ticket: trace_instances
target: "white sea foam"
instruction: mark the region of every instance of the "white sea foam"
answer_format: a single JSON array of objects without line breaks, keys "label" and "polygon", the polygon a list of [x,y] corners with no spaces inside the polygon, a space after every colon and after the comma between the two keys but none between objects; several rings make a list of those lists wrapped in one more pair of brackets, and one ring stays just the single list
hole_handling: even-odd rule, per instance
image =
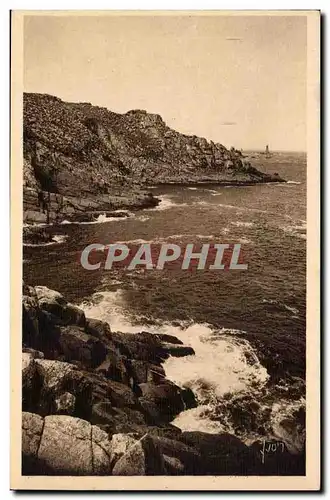
[{"label": "white sea foam", "polygon": [[24,243],[23,241],[23,246],[26,247],[44,247],[53,245],[56,243],[53,241],[45,243],[38,243],[34,244],[32,243]]},{"label": "white sea foam", "polygon": [[298,315],[299,314],[299,310],[296,308],[288,306],[285,304],[283,304],[284,308],[289,311],[293,313],[294,315]]},{"label": "white sea foam", "polygon": [[52,224],[42,223],[37,223],[33,222],[35,223],[23,223],[23,227],[46,227]]},{"label": "white sea foam", "polygon": [[41,247],[50,246],[63,243],[67,240],[68,236],[66,235],[55,235],[52,237],[52,241],[47,242],[43,243],[34,243],[36,244],[30,243],[23,243],[23,246],[28,247]]},{"label": "white sea foam", "polygon": [[251,239],[250,241],[248,238],[241,237],[243,238],[239,238],[239,243],[244,244],[251,244],[253,243]]},{"label": "white sea foam", "polygon": [[285,309],[293,314],[293,317],[295,317],[299,314],[299,310],[298,309],[291,306],[289,306],[284,303],[280,302],[276,300],[270,299],[263,299],[262,302],[268,304],[273,304],[277,306],[281,307]]},{"label": "white sea foam", "polygon": [[244,391],[252,384],[264,384],[268,379],[267,370],[261,365],[255,352],[248,341],[238,335],[232,335],[231,330],[223,329],[216,332],[207,324],[195,324],[185,329],[175,331],[174,335],[178,336],[184,343],[192,346],[195,351],[195,356],[188,356],[184,358],[169,358],[164,364],[167,378],[181,386],[191,387],[197,395],[202,404],[209,401],[210,395],[210,389],[218,398],[229,392],[231,393]]},{"label": "white sea foam", "polygon": [[151,244],[156,242],[156,240],[135,239],[134,239],[130,239],[132,240],[127,240],[117,241],[113,243],[106,245],[106,247],[108,247],[113,244]]},{"label": "white sea foam", "polygon": [[306,222],[301,220],[300,223],[301,224],[297,224],[281,225],[279,228],[286,233],[290,235],[301,239],[305,239],[306,241],[306,231],[307,227]]},{"label": "white sea foam", "polygon": [[208,239],[206,240],[211,240],[215,239],[215,236],[213,235],[204,235],[200,234],[195,236],[199,239],[205,240]]},{"label": "white sea foam", "polygon": [[189,409],[181,413],[176,417],[172,423],[183,431],[196,431],[208,433],[213,434],[217,434],[223,432],[228,432],[228,427],[222,423],[218,421],[214,421],[206,417],[207,412],[210,411],[210,405],[200,405],[196,408]]},{"label": "white sea foam", "polygon": [[79,224],[85,225],[96,224],[111,222],[115,222],[126,220],[130,217],[133,217],[134,215],[135,214],[130,214],[130,216],[124,217],[116,217],[110,216],[112,217],[107,217],[105,213],[101,214],[94,220],[92,221],[84,221]]},{"label": "white sea foam", "polygon": [[171,240],[175,240],[190,239],[193,241],[195,239],[207,240],[211,240],[215,239],[215,235],[191,234],[176,234],[163,237],[157,237],[153,239],[148,240],[142,239],[120,240],[114,243],[121,244],[160,244],[165,243]]},{"label": "white sea foam", "polygon": [[[210,418],[223,398],[248,394],[258,396],[270,379],[265,367],[261,364],[255,351],[250,344],[243,336],[244,331],[231,329],[213,329],[209,324],[184,324],[180,327],[167,324],[153,326],[142,324],[132,324],[128,317],[122,291],[118,290],[115,292],[102,292],[94,294],[91,301],[80,304],[87,316],[109,322],[113,331],[121,331],[134,334],[143,330],[155,333],[167,333],[177,336],[184,344],[193,346],[196,355],[181,358],[171,357],[163,364],[167,378],[182,387],[191,387],[198,400],[200,406],[182,412],[171,422],[182,430],[212,433],[228,432],[236,434],[231,421],[230,412],[224,412],[220,418]],[[298,407],[298,402],[289,403],[285,400],[266,405],[272,413],[268,425],[268,436],[283,440],[291,451],[295,452],[303,447],[304,436],[293,430],[293,434],[283,426],[283,420]],[[247,444],[265,437],[248,430],[241,438]],[[299,402],[302,406],[304,401]]]},{"label": "white sea foam", "polygon": [[160,211],[167,210],[171,208],[178,207],[183,207],[188,205],[185,203],[178,203],[174,202],[172,198],[168,195],[163,195],[159,204],[155,207],[149,210],[156,211]]},{"label": "white sea foam", "polygon": [[[268,379],[267,369],[261,365],[255,352],[250,345],[248,341],[241,337],[242,332],[238,330],[222,329],[216,331],[206,324],[194,324],[184,327],[163,324],[150,330],[154,333],[168,333],[176,336],[185,344],[192,346],[195,351],[195,356],[187,356],[183,358],[170,357],[164,364],[167,378],[181,386],[189,386],[203,399],[203,386],[205,385],[213,390],[218,397],[230,392],[242,391],[252,384],[260,383],[264,384]],[[114,331],[118,330],[132,333],[136,333],[151,328],[143,324],[132,325],[125,312],[125,305],[122,290],[114,292],[102,292],[94,294],[91,302],[80,304],[87,316],[109,322]]]},{"label": "white sea foam", "polygon": [[296,453],[302,450],[305,443],[306,435],[304,427],[296,423],[296,418],[294,414],[298,409],[305,408],[306,400],[302,397],[298,400],[289,402],[286,400],[280,400],[273,404],[270,420],[275,437],[284,441],[291,452]]},{"label": "white sea foam", "polygon": [[60,244],[65,242],[68,238],[68,236],[66,235],[54,235],[53,238],[54,242]]},{"label": "white sea foam", "polygon": [[302,183],[301,182],[290,180],[289,180],[285,183],[287,184],[291,185],[289,184],[294,184],[298,185]]},{"label": "white sea foam", "polygon": [[193,190],[194,191],[198,189],[197,187],[188,187],[188,190]]},{"label": "white sea foam", "polygon": [[252,222],[236,221],[235,222],[231,222],[231,224],[236,226],[239,227],[253,227],[254,225],[254,223]]},{"label": "white sea foam", "polygon": [[136,217],[136,220],[138,220],[142,222],[145,222],[149,220],[150,218],[150,217],[143,215]]},{"label": "white sea foam", "polygon": [[114,292],[103,292],[95,293],[92,298],[92,302],[84,302],[79,305],[85,312],[86,316],[106,321],[110,324],[113,331],[123,331],[129,333],[137,333],[141,330],[141,326],[134,327],[125,316],[125,313],[123,303],[123,295],[121,289]]}]

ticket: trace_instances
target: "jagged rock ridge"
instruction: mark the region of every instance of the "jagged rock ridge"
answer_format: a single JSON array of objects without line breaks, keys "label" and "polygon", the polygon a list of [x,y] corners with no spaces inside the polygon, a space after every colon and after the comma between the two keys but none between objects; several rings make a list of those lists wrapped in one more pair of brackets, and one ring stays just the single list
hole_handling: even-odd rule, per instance
[{"label": "jagged rock ridge", "polygon": [[[234,184],[277,181],[281,179],[260,172],[244,159],[241,153],[233,148],[229,150],[222,145],[199,137],[181,134],[168,127],[159,115],[148,113],[142,110],[133,110],[121,115],[87,103],[69,103],[49,95],[24,93],[24,211],[37,211],[45,202],[50,208],[50,221],[78,212],[147,206],[156,202],[141,192],[141,188],[149,184],[176,182],[182,183],[211,182]],[[36,214],[28,214],[26,219],[33,218]]]}]

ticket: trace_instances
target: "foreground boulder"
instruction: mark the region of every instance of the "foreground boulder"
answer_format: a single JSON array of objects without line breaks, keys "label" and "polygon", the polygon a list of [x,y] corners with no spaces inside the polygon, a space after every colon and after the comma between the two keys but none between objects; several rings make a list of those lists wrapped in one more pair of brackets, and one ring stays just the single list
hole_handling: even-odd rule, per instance
[{"label": "foreground boulder", "polygon": [[201,453],[198,447],[190,446],[180,441],[180,435],[175,435],[176,439],[171,439],[165,436],[153,436],[153,441],[162,455],[166,465],[167,475],[179,475],[183,474],[188,475],[199,475],[203,467],[203,462],[205,458]]},{"label": "foreground boulder", "polygon": [[112,475],[123,476],[165,475],[166,473],[165,465],[163,457],[159,449],[155,444],[153,439],[150,436],[146,435],[135,441],[134,445],[131,441],[126,443],[126,450],[115,464],[112,470]]},{"label": "foreground boulder", "polygon": [[39,397],[39,392],[40,388],[38,382],[38,378],[36,366],[33,356],[29,353],[22,353],[22,405],[24,409],[32,409],[37,401]]},{"label": "foreground boulder", "polygon": [[[77,368],[71,364],[54,360],[37,359],[35,363],[39,378],[40,384],[40,391],[39,402],[36,408],[39,414],[46,415],[51,413],[68,414],[75,414],[76,402],[75,396],[66,389],[69,387],[75,392],[73,385],[70,383],[74,378],[73,372],[77,372]],[[87,391],[84,398],[88,398],[88,393]]]},{"label": "foreground boulder", "polygon": [[157,385],[150,383],[144,383],[139,386],[142,392],[142,396],[144,403],[147,403],[147,408],[151,403],[153,410],[153,417],[156,411],[157,420],[160,420],[169,422],[173,419],[175,415],[186,409],[181,394],[181,389],[174,384],[166,383]]},{"label": "foreground boulder", "polygon": [[84,329],[76,326],[66,326],[61,328],[59,339],[59,346],[65,361],[79,361],[85,368],[95,368],[105,360],[107,353],[107,346],[101,341],[85,333]]},{"label": "foreground boulder", "polygon": [[22,465],[24,474],[71,475],[97,475],[110,474],[110,456],[111,444],[106,433],[97,427],[84,420],[67,416],[59,416],[51,415],[44,418],[30,413],[23,413],[22,431],[23,435],[22,447],[23,459]]},{"label": "foreground boulder", "polygon": [[[191,355],[195,355],[193,348],[175,343],[164,342],[161,335],[156,335],[146,332],[142,332],[138,334],[127,334],[120,332],[113,332],[111,335],[111,339],[121,354],[125,355],[128,358],[143,361],[147,361],[153,364],[160,364],[172,355],[177,357]],[[165,335],[167,342],[171,336]],[[180,342],[178,338],[176,342]]]},{"label": "foreground boulder", "polygon": [[44,419],[40,416],[36,414],[26,412],[22,412],[22,453],[25,458],[30,458],[35,459],[37,455],[40,444],[44,424]]},{"label": "foreground boulder", "polygon": [[85,318],[83,311],[69,304],[61,294],[44,287],[29,287],[24,285],[23,316],[22,388],[23,410],[23,474],[73,475],[192,475],[251,474],[258,470],[260,459],[258,453],[233,436],[183,432],[170,423],[183,410],[196,406],[197,402],[191,389],[179,387],[167,379],[162,363],[170,356],[194,355],[194,350],[172,335],[154,334],[145,331],[135,334],[113,332],[106,322]]},{"label": "foreground boulder", "polygon": [[250,449],[236,437],[230,434],[213,434],[197,432],[183,432],[179,439],[189,446],[198,449],[203,458],[199,472],[199,474],[210,475],[248,475],[253,471],[252,454]]},{"label": "foreground boulder", "polygon": [[84,312],[79,308],[67,302],[61,294],[44,286],[36,286],[35,289],[39,305],[41,309],[50,313],[57,318],[58,322],[64,324],[75,324],[80,326],[84,326],[86,321]]},{"label": "foreground boulder", "polygon": [[36,294],[33,287],[26,286],[23,284],[22,311],[22,321],[23,343],[31,347],[37,346],[39,339],[39,306]]}]

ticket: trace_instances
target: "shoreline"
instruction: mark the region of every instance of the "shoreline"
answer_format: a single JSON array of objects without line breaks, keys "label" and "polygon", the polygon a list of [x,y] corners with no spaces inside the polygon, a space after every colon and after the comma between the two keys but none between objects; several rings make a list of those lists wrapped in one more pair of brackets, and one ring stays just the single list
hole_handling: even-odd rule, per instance
[{"label": "shoreline", "polygon": [[[33,190],[29,189],[28,197],[26,190],[23,196],[23,202],[26,206],[23,212],[23,220],[27,227],[33,227],[33,225],[43,223],[48,226],[61,223],[66,220],[72,223],[87,222],[95,222],[95,217],[102,215],[109,217],[125,217],[124,212],[136,212],[143,210],[158,207],[162,200],[151,193],[141,193],[141,195],[134,192],[125,194],[127,196],[109,196],[105,203],[104,196],[83,197],[78,202],[75,198],[75,204],[71,201],[69,197],[65,197],[56,193],[47,193],[50,200],[50,209],[48,214],[41,210],[37,202],[37,192],[33,193],[34,199],[32,203],[28,200]],[[289,182],[279,177],[276,177],[266,174],[267,178],[252,180],[219,180],[211,178],[203,178],[183,181],[169,180],[162,182],[154,182],[149,185],[145,185],[145,189],[155,189],[159,187],[173,186],[182,187],[214,186],[221,187],[235,186],[240,187],[251,186],[263,184],[283,184]],[[70,206],[70,210],[66,210],[61,211],[66,200]]]},{"label": "shoreline", "polygon": [[174,181],[167,181],[155,183],[148,185],[149,188],[155,188],[165,186],[184,186],[193,186],[195,187],[208,185],[211,186],[220,186],[218,187],[235,186],[239,187],[252,186],[262,184],[284,184],[289,182],[283,179],[278,179],[276,178],[272,180],[241,181],[236,180],[230,181],[221,181],[208,179],[196,181],[186,181],[182,182]]},{"label": "shoreline", "polygon": [[[22,368],[23,390],[23,474],[32,475],[215,475],[270,475],[282,469],[296,475],[304,475],[304,453],[293,454],[283,445],[283,452],[279,459],[262,461],[262,443],[257,441],[247,447],[237,436],[223,432],[213,434],[197,431],[183,431],[171,423],[181,411],[198,407],[198,403],[191,389],[180,387],[167,378],[163,365],[165,359],[195,356],[195,350],[174,335],[141,331],[134,334],[113,331],[107,322],[86,317],[84,310],[67,302],[62,294],[43,286],[30,287],[23,284],[23,363]],[[90,463],[81,460],[80,447],[85,446],[91,457]],[[65,445],[59,448],[57,439],[59,434]],[[137,451],[137,443],[143,443]]]}]

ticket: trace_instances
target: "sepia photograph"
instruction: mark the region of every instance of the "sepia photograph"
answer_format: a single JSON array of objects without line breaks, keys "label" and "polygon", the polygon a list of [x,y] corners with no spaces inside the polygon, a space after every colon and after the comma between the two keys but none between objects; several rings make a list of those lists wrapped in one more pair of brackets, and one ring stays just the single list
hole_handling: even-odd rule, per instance
[{"label": "sepia photograph", "polygon": [[12,325],[12,450],[12,489],[195,490],[319,489],[319,384],[319,177],[319,39],[320,11],[103,11],[12,11],[11,125]]}]

